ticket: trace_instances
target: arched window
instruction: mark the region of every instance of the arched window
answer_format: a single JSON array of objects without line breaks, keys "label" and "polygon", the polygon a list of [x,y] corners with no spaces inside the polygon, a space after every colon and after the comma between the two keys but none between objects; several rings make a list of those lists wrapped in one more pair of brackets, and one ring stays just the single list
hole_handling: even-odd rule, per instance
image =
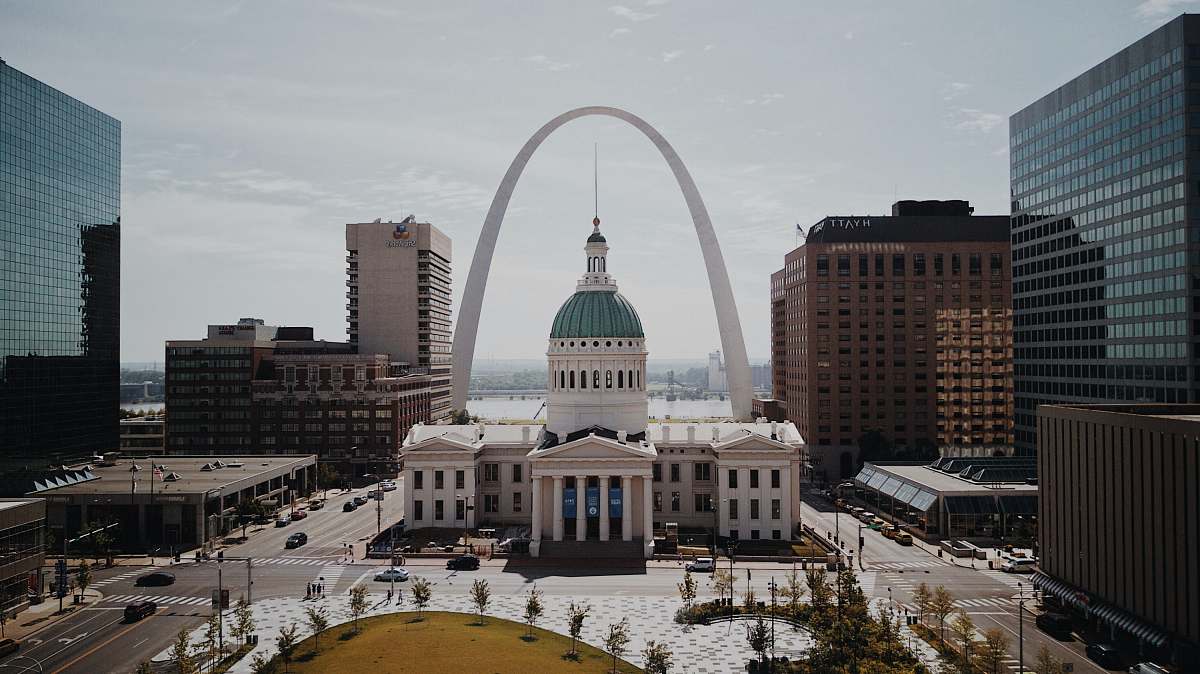
[{"label": "arched window", "polygon": [[580,371],[580,389],[587,389],[587,375],[586,371]]},{"label": "arched window", "polygon": [[566,389],[566,371],[559,371],[560,378],[559,376],[560,381],[559,386],[560,389]]},{"label": "arched window", "polygon": [[600,267],[600,271],[605,273],[606,269],[606,258],[602,257],[600,259],[599,257]]},{"label": "arched window", "polygon": [[627,380],[631,389],[635,388],[634,387],[634,381],[633,370],[628,370],[628,378]]},{"label": "arched window", "polygon": [[618,370],[617,373],[617,389],[624,389],[624,376],[623,378],[624,371]]},{"label": "arched window", "polygon": [[575,389],[575,372],[570,370],[569,381],[569,389]]},{"label": "arched window", "polygon": [[606,370],[605,388],[610,389],[613,387],[613,374],[611,370]]},{"label": "arched window", "polygon": [[593,370],[593,389],[600,389],[600,375],[599,370]]},{"label": "arched window", "polygon": [[636,382],[636,387],[639,391],[641,389],[640,374],[640,370],[639,368],[636,372],[637,377]]}]

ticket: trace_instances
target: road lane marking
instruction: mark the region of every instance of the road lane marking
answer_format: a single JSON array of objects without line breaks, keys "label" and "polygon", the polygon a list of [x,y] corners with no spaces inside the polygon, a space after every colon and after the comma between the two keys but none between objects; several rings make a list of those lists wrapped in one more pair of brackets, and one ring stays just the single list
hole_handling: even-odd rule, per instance
[{"label": "road lane marking", "polygon": [[64,665],[52,671],[51,674],[57,674],[68,671],[72,666],[84,658],[89,656],[101,648],[139,626],[143,622],[135,622],[111,637],[87,650]]}]

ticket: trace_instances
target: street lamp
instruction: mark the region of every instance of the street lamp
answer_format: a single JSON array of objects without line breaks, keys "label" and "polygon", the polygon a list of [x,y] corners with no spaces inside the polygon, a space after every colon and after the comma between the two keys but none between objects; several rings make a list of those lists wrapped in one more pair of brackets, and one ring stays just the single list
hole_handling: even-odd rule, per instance
[{"label": "street lamp", "polygon": [[1030,599],[1036,599],[1036,590],[1032,597],[1026,595],[1026,591],[1023,583],[1017,582],[1018,595],[1012,598],[1018,602],[1019,624],[1019,664],[1021,671],[1024,671],[1023,640],[1023,626],[1024,602]]}]

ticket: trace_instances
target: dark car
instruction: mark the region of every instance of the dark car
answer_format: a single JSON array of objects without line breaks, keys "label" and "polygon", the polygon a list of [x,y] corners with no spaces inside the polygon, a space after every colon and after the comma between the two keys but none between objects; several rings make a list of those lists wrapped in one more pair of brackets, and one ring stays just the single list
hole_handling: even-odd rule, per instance
[{"label": "dark car", "polygon": [[0,641],[0,658],[11,654],[17,652],[20,646],[20,642],[10,638],[5,638]]},{"label": "dark car", "polygon": [[267,514],[260,514],[253,519],[254,523],[259,525],[270,524],[274,519],[271,515]]},{"label": "dark car", "polygon": [[478,557],[467,554],[448,560],[446,564],[446,568],[452,570],[477,570],[480,565]]},{"label": "dark car", "polygon": [[126,622],[134,622],[153,614],[156,610],[156,604],[151,601],[143,601],[127,605],[124,610],[124,617]]},{"label": "dark car", "polygon": [[296,548],[306,544],[308,539],[306,534],[302,532],[297,532],[288,537],[285,543],[285,548],[290,549]]},{"label": "dark car", "polygon": [[1110,669],[1120,669],[1123,665],[1123,660],[1120,654],[1113,645],[1105,643],[1094,643],[1088,645],[1085,650],[1087,657],[1102,667]]},{"label": "dark car", "polygon": [[309,503],[308,510],[321,510],[324,506],[324,501],[313,501]]},{"label": "dark car", "polygon": [[1068,616],[1063,614],[1048,612],[1037,616],[1036,621],[1036,625],[1043,631],[1061,640],[1070,640],[1073,624],[1073,620]]},{"label": "dark car", "polygon": [[163,572],[154,572],[139,577],[136,581],[136,586],[164,586],[173,584],[175,580],[174,574]]},{"label": "dark car", "polygon": [[364,496],[359,495],[354,497],[353,500],[356,506],[366,505],[368,502],[368,498]]},{"label": "dark car", "polygon": [[353,501],[348,501],[344,504],[343,509],[344,512],[352,512],[357,509],[358,505]]}]

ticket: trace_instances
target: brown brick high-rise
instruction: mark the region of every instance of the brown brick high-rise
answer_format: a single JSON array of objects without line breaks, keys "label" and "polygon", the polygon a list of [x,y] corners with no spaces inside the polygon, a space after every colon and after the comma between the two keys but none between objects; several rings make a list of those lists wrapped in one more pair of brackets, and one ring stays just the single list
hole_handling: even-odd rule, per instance
[{"label": "brown brick high-rise", "polygon": [[827,216],[810,229],[805,244],[786,255],[784,268],[772,275],[772,359],[775,364],[774,395],[809,444],[817,480],[849,478],[857,471],[859,438],[873,430],[898,447],[1008,445],[1012,444],[1012,307],[1008,216],[974,216],[967,201],[898,202],[893,206],[891,216]]}]

